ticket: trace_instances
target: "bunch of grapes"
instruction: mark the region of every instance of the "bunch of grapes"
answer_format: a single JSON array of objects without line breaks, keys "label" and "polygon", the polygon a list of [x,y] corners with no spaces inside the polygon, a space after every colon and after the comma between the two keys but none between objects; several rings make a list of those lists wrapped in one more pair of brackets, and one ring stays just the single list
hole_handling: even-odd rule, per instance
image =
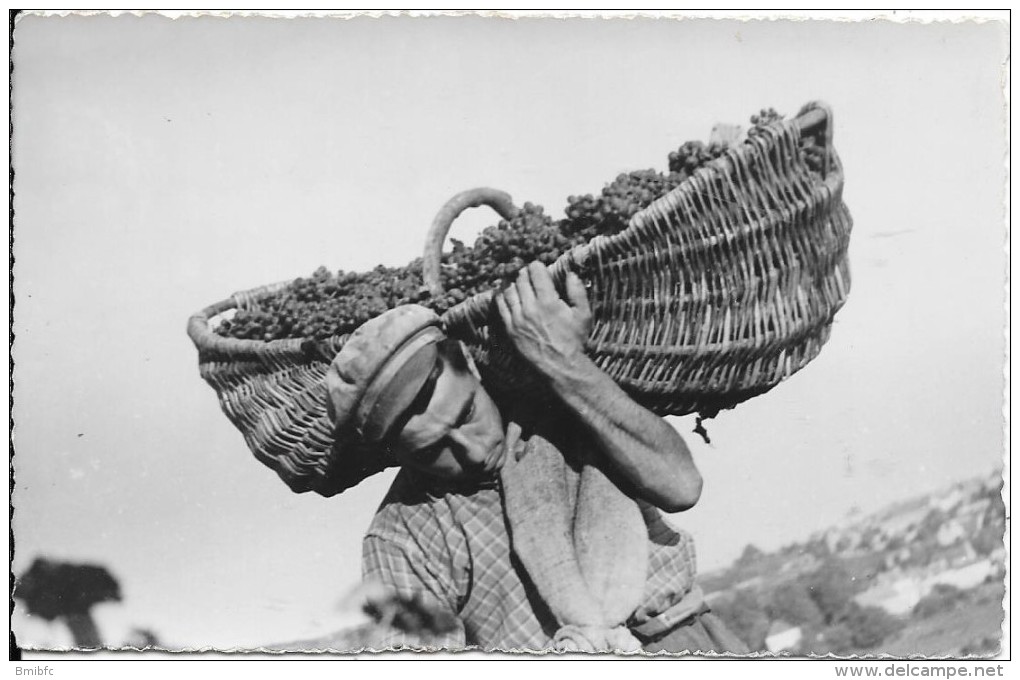
[{"label": "bunch of grapes", "polygon": [[748,137],[753,137],[759,135],[762,129],[773,123],[783,120],[784,116],[771,107],[760,110],[758,114],[752,115],[750,119],[751,127],[748,132]]},{"label": "bunch of grapes", "polygon": [[[800,141],[800,158],[806,165],[809,171],[817,175],[821,174],[823,170],[825,151],[814,136],[804,134]],[[760,135],[763,128],[771,124],[784,119],[783,115],[778,113],[775,108],[762,109],[758,114],[751,116],[751,127],[748,132],[748,137],[754,137]]]},{"label": "bunch of grapes", "polygon": [[389,268],[381,266],[364,273],[329,272],[322,266],[310,276],[299,278],[279,293],[260,299],[255,305],[238,310],[232,319],[223,322],[215,329],[218,333],[229,337],[269,341],[284,338],[322,338],[348,333],[365,321],[392,307],[421,299],[426,295],[422,287],[420,260],[404,268]]},{"label": "bunch of grapes", "polygon": [[817,141],[814,137],[809,136],[805,136],[801,138],[800,149],[800,155],[802,160],[810,171],[817,175],[822,175],[825,161],[825,149]]},{"label": "bunch of grapes", "polygon": [[669,154],[668,159],[669,168],[671,172],[683,174],[685,179],[707,163],[721,156],[727,149],[726,145],[719,143],[706,144],[700,141],[690,141],[685,143],[677,150]]},{"label": "bunch of grapes", "polygon": [[644,209],[654,201],[679,186],[699,169],[726,152],[727,146],[720,143],[706,144],[699,141],[687,141],[668,155],[668,174],[651,169],[621,174],[611,183],[606,185],[599,196],[589,194],[569,197],[566,211],[567,219],[561,222],[561,230],[571,238],[574,243],[583,243],[598,235],[612,235],[626,228],[634,214]]},{"label": "bunch of grapes", "polygon": [[604,188],[600,196],[569,197],[565,220],[553,221],[538,204],[526,203],[515,217],[484,229],[472,247],[452,239],[452,249],[442,256],[440,272],[444,293],[433,298],[423,284],[421,258],[404,267],[379,267],[364,273],[330,272],[321,266],[309,277],[299,278],[282,291],[237,311],[233,318],[218,325],[215,332],[228,337],[269,341],[284,338],[326,338],[349,333],[366,321],[391,308],[408,303],[421,303],[441,313],[479,292],[491,290],[516,277],[519,270],[534,260],[551,265],[561,254],[599,234],[613,234],[622,230],[634,214],[682,182],[686,173],[663,174],[650,170],[623,174]]},{"label": "bunch of grapes", "polygon": [[452,251],[444,254],[441,263],[441,279],[445,293],[440,297],[421,301],[426,305],[440,313],[473,295],[499,286],[506,281],[512,280],[525,265],[536,260],[550,265],[573,244],[561,231],[558,224],[545,214],[543,207],[527,202],[513,219],[504,220],[483,230],[471,248],[454,239]]},{"label": "bunch of grapes", "polygon": [[[669,154],[667,174],[650,169],[621,174],[597,195],[588,194],[568,197],[564,220],[555,221],[539,206],[527,202],[515,217],[484,229],[471,247],[452,239],[452,249],[441,257],[441,277],[444,293],[433,298],[424,285],[420,257],[405,267],[377,267],[365,273],[338,272],[334,274],[322,266],[308,277],[298,278],[285,289],[236,312],[233,318],[218,325],[215,332],[230,337],[268,341],[285,338],[324,338],[350,333],[364,322],[393,307],[409,303],[423,304],[441,313],[477,293],[495,288],[513,279],[521,268],[535,260],[551,265],[562,253],[599,235],[613,235],[625,229],[633,215],[684,182],[699,169],[728,151],[725,145],[688,141]],[[803,139],[800,154],[813,172],[821,172],[824,151],[813,138]],[[770,107],[751,117],[750,137],[757,136],[765,126],[784,118]]]},{"label": "bunch of grapes", "polygon": [[233,318],[219,323],[215,332],[228,337],[269,341],[284,338],[309,338],[322,339],[351,332],[366,321],[389,309],[408,303],[423,304],[441,313],[477,293],[493,288],[512,278],[529,262],[537,260],[550,264],[573,244],[541,207],[527,202],[515,217],[485,229],[471,248],[454,239],[452,251],[443,254],[441,262],[441,278],[445,293],[433,298],[423,284],[422,261],[418,258],[405,267],[377,267],[365,273],[331,273],[322,266],[310,276],[297,279],[283,290],[236,312]]},{"label": "bunch of grapes", "polygon": [[566,211],[567,218],[560,223],[560,230],[569,237],[574,244],[587,242],[597,235],[613,235],[625,229],[633,215],[681,184],[690,175],[685,171],[671,171],[667,175],[650,169],[622,174],[613,182],[605,186],[598,198],[591,195],[569,196]]}]

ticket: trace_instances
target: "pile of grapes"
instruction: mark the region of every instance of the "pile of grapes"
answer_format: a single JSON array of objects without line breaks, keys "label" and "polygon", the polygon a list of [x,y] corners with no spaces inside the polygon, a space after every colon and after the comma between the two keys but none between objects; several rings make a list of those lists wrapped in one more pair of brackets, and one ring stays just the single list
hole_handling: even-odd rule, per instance
[{"label": "pile of grapes", "polygon": [[[441,313],[479,292],[496,288],[513,277],[526,264],[536,260],[549,264],[576,245],[590,241],[595,235],[611,235],[623,230],[633,215],[681,184],[698,169],[727,152],[726,146],[695,141],[685,143],[668,155],[668,173],[646,170],[621,174],[597,195],[569,196],[564,219],[555,222],[541,207],[526,202],[516,217],[485,229],[471,247],[451,238],[452,249],[443,255],[441,273],[445,294],[434,299],[424,285],[420,257],[405,267],[380,267],[360,273],[338,271],[335,275],[322,266],[309,276],[299,278],[283,290],[237,312],[232,319],[221,322],[215,329],[221,336],[268,341],[286,338],[325,338],[349,333],[366,321],[391,308],[408,303],[423,304]],[[812,172],[821,172],[822,149],[807,137],[802,144],[802,156]],[[760,134],[761,128],[783,117],[770,108],[752,117],[748,136]]]}]

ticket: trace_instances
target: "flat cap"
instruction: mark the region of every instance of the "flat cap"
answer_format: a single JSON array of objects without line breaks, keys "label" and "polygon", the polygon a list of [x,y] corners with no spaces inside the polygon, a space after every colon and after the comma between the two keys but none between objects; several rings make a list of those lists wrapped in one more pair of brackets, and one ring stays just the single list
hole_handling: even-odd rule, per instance
[{"label": "flat cap", "polygon": [[445,338],[437,313],[419,305],[402,305],[367,321],[354,332],[331,363],[325,378],[327,390],[327,410],[338,436],[347,439],[354,438],[363,443],[374,443],[382,440],[418,394],[438,361],[438,343]]}]

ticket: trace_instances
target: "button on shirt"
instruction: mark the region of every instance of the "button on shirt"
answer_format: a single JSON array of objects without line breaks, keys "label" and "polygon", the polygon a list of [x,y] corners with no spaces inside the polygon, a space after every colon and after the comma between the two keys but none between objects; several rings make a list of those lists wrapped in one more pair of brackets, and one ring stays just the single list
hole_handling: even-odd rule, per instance
[{"label": "button on shirt", "polygon": [[[427,641],[430,647],[457,649],[472,645],[487,650],[537,650],[550,647],[558,625],[527,578],[525,570],[513,554],[500,493],[495,482],[472,486],[470,490],[440,489],[407,471],[401,470],[366,533],[363,546],[363,577],[383,583],[404,597],[418,597],[426,603],[454,614],[460,625],[443,639]],[[690,536],[669,526],[656,508],[639,500],[650,542],[648,573],[642,603],[628,622],[631,627],[643,624],[675,605],[693,586],[696,569],[694,545]],[[378,648],[422,645],[418,640],[395,633],[380,643]]]}]

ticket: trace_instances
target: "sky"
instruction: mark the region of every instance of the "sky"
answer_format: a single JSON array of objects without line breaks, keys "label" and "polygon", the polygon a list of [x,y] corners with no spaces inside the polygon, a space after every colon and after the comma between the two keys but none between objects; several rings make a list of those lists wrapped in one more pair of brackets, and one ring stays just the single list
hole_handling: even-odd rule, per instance
[{"label": "sky", "polygon": [[[858,513],[993,470],[1003,459],[1006,123],[1001,83],[1009,36],[1001,24],[786,21],[509,19],[466,17],[349,19],[167,18],[151,16],[25,17],[15,28],[13,57],[14,273],[14,573],[21,573],[36,556],[105,564],[120,581],[125,601],[96,610],[102,632],[116,644],[134,627],[152,628],[169,647],[226,649],[308,637],[351,620],[342,604],[360,576],[360,540],[394,473],[383,473],[333,499],[293,494],[251,455],[197,371],[197,354],[184,330],[189,315],[240,290],[308,274],[320,266],[351,271],[405,263],[421,254],[430,220],[448,198],[467,187],[495,186],[560,218],[568,194],[594,193],[623,170],[665,167],[667,153],[689,139],[706,139],[715,122],[742,123],[764,106],[792,115],[808,100],[825,100],[834,110],[834,140],[846,170],[845,200],[853,216],[851,293],[820,356],[787,383],[708,422],[710,446],[693,434],[694,417],[670,419],[689,443],[706,483],[699,505],[670,519],[694,535],[702,571],[725,566],[749,544],[773,550]],[[22,646],[67,644],[66,633],[14,612]],[[496,218],[478,209],[457,220],[452,235],[467,241]]]}]

